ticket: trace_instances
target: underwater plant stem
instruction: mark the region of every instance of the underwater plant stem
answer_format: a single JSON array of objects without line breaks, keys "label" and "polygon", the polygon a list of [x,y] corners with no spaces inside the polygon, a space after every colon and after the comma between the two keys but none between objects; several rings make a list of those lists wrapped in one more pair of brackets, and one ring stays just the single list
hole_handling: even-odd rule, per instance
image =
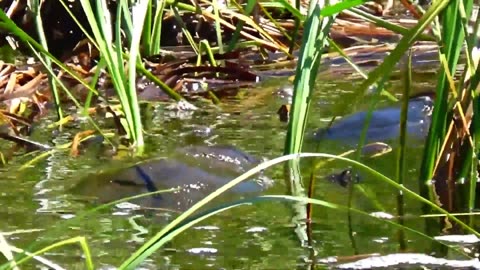
[{"label": "underwater plant stem", "polygon": [[[410,91],[412,87],[412,50],[409,50],[407,60],[407,64],[405,70],[405,78],[404,83],[403,98],[401,107],[400,128],[400,135],[399,139],[400,145],[398,152],[397,159],[397,164],[396,177],[399,185],[403,185],[405,180],[407,171],[406,158],[407,121],[409,105],[409,101]],[[397,197],[397,222],[403,226],[404,224],[404,217],[405,207],[404,196],[402,192],[398,190]],[[398,236],[399,246],[400,251],[404,251],[406,248],[406,244],[405,233],[401,228],[398,232]]]},{"label": "underwater plant stem", "polygon": [[[422,196],[429,197],[433,201],[437,201],[436,196],[435,185],[428,184],[434,175],[434,169],[439,153],[440,148],[445,139],[446,131],[449,122],[448,113],[448,100],[449,84],[447,76],[447,72],[454,75],[456,69],[465,36],[461,26],[461,18],[458,17],[458,1],[449,1],[445,9],[440,13],[443,23],[440,48],[441,54],[444,54],[448,64],[448,71],[442,65],[438,78],[436,89],[436,95],[429,132],[426,140],[419,179],[420,185],[426,185],[430,187],[428,195],[425,193],[424,188],[421,188]],[[425,214],[429,212],[429,207],[424,209]]]}]

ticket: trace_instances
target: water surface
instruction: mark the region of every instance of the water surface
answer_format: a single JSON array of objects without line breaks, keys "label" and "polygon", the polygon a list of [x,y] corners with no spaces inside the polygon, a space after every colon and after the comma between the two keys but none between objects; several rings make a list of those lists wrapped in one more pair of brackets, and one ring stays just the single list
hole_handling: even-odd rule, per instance
[{"label": "water surface", "polygon": [[[24,171],[19,171],[20,166],[32,157],[17,155],[8,166],[0,168],[0,217],[0,227],[3,232],[38,229],[44,231],[11,234],[7,236],[8,243],[25,248],[34,243],[33,251],[49,243],[74,236],[86,236],[97,267],[105,269],[117,266],[164,226],[175,214],[170,212],[136,209],[124,204],[81,217],[82,213],[96,205],[75,194],[70,194],[70,189],[89,174],[108,168],[122,166],[135,160],[127,157],[119,160],[111,159],[96,147],[76,158],[69,157],[68,152],[57,152]],[[311,263],[310,250],[303,246],[295,229],[294,212],[291,203],[264,202],[258,204],[236,208],[209,219],[182,234],[142,264],[147,269],[307,269]],[[278,120],[277,109],[286,102],[276,94],[278,88],[288,83],[286,78],[271,78],[252,89],[245,89],[236,97],[229,98],[218,108],[207,106],[196,112],[177,112],[166,109],[166,104],[155,104],[151,118],[146,117],[147,132],[145,158],[170,156],[176,148],[191,144],[230,144],[258,157],[270,159],[281,155],[286,133],[286,124]],[[397,228],[375,219],[353,214],[351,224],[355,242],[349,236],[349,226],[346,212],[316,206],[312,223],[313,248],[318,252],[315,261],[325,265],[320,259],[332,256],[347,256],[373,253],[386,254],[398,252],[399,243],[396,236]],[[361,82],[358,76],[350,75],[343,68],[341,73],[332,68],[318,77],[308,130],[309,134],[320,127],[325,127],[333,116],[340,116],[368,108],[372,99],[352,100],[356,88]],[[353,206],[367,213],[380,212],[396,215],[396,190],[368,175],[361,175],[361,187],[369,194],[369,198],[356,191],[353,198]],[[325,179],[327,175],[345,169],[347,165],[341,162],[329,162],[316,172],[315,198],[343,205],[348,203],[348,189]],[[82,254],[77,246],[58,248],[45,256],[67,269],[83,269]],[[34,134],[35,139],[55,145],[66,143],[81,129],[86,127],[87,123],[79,123],[52,137],[52,131],[45,127],[50,123],[46,122]],[[408,175],[405,186],[418,191],[416,179],[421,159],[422,143],[418,142],[408,149]],[[437,245],[427,238],[406,232],[407,249],[412,252],[439,255]],[[379,158],[361,160],[367,165],[390,177],[395,177],[396,151]],[[423,232],[424,220],[414,217],[421,213],[419,204],[406,198],[406,212],[410,215],[405,224]],[[283,179],[282,167],[278,166],[265,172],[276,182],[265,194],[287,194],[287,189]],[[423,74],[416,74],[416,83],[412,92],[428,90],[435,83]],[[329,143],[320,144],[320,152],[338,154],[350,149],[340,143]],[[402,89],[401,77],[394,78],[389,85],[393,93],[400,93]],[[393,103],[381,97],[377,106],[384,106]],[[315,151],[315,144],[306,143],[304,151]],[[2,143],[1,150],[8,149],[8,144]],[[463,258],[452,252],[450,257]]]}]

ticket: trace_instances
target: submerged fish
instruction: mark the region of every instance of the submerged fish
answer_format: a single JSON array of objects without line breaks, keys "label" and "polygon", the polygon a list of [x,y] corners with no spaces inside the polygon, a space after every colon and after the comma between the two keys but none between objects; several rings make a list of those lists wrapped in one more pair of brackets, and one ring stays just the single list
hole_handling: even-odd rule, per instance
[{"label": "submerged fish", "polygon": [[[98,202],[105,203],[149,192],[175,188],[175,192],[162,193],[132,200],[131,202],[144,207],[162,208],[181,211],[187,209],[210,193],[257,165],[259,161],[254,157],[231,146],[192,146],[179,149],[175,158],[164,158],[145,162],[120,170],[102,173],[87,177],[74,188],[73,193],[91,196]],[[271,181],[265,177],[259,177],[256,181],[250,180],[241,183],[232,188],[229,193],[244,194],[259,192],[271,185]]]},{"label": "submerged fish", "polygon": [[[392,106],[373,111],[370,120],[366,135],[366,142],[384,142],[398,137],[400,133],[401,104]],[[347,143],[354,143],[358,142],[361,136],[364,125],[366,122],[368,112],[363,111],[345,117],[336,122],[329,128],[323,128],[318,130],[315,135],[316,139],[340,140]],[[433,101],[431,96],[418,96],[410,99],[408,111],[406,132],[408,137],[422,139],[426,137],[429,130],[431,119],[431,115],[433,108]]]},{"label": "submerged fish", "polygon": [[[392,149],[388,144],[382,143],[397,138],[400,134],[401,104],[383,108],[372,112],[369,125],[366,134],[366,144],[362,149],[362,156],[373,157],[378,156],[391,151]],[[434,102],[430,96],[424,95],[411,98],[409,101],[406,126],[407,137],[415,139],[425,139],[428,134]],[[363,111],[345,117],[336,122],[329,128],[319,129],[315,135],[316,139],[338,140],[348,144],[354,144],[359,141],[364,127],[368,112]],[[335,182],[345,187],[351,183],[360,183],[360,176],[349,168],[340,172],[331,174],[326,177],[330,181]]]}]

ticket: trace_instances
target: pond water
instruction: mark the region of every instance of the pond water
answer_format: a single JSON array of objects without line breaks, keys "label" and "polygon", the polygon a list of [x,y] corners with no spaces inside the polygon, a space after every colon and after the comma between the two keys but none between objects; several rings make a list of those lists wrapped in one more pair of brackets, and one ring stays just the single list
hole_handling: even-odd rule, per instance
[{"label": "pond water", "polygon": [[[131,158],[112,159],[93,146],[77,158],[70,157],[67,151],[55,153],[24,170],[20,170],[21,165],[30,160],[31,156],[17,155],[8,166],[0,167],[0,227],[8,242],[14,246],[36,250],[56,241],[76,236],[85,236],[92,251],[95,265],[100,269],[111,269],[117,266],[164,226],[166,221],[171,220],[175,214],[148,210],[136,210],[119,206],[86,215],[81,214],[97,205],[70,193],[70,189],[91,173],[131,162]],[[206,220],[183,233],[143,263],[143,269],[306,269],[311,267],[310,249],[303,246],[297,234],[292,204],[275,202],[263,202],[257,204],[235,208]],[[179,147],[191,144],[230,144],[258,157],[270,159],[281,155],[286,133],[286,124],[278,120],[277,109],[286,102],[276,94],[277,89],[288,83],[287,78],[270,78],[252,89],[246,89],[236,97],[225,100],[219,109],[208,105],[195,112],[178,112],[167,110],[164,104],[153,105],[152,117],[146,117],[146,158],[169,156]],[[399,252],[397,228],[377,219],[353,214],[350,225],[354,233],[353,242],[349,235],[349,223],[346,212],[322,207],[314,207],[312,224],[313,249],[318,253],[313,261],[321,268],[333,266],[321,260],[331,256],[347,257],[359,254],[387,254]],[[372,99],[350,100],[361,81],[358,76],[351,75],[343,69],[341,73],[334,70],[326,70],[319,76],[308,129],[309,133],[328,124],[332,117],[366,109]],[[396,215],[396,190],[367,175],[361,175],[360,187],[369,194],[369,198],[356,191],[353,197],[353,207],[369,213],[380,212]],[[347,164],[339,162],[330,162],[319,169],[316,174],[315,198],[343,205],[348,203],[348,189],[325,179],[327,175],[345,169]],[[427,238],[413,233],[405,232],[407,251],[457,259],[465,258]],[[83,256],[79,246],[64,246],[47,253],[45,257],[67,269],[84,269]],[[70,141],[76,131],[88,127],[87,123],[78,123],[53,136],[47,120],[36,131],[33,139],[59,146]],[[417,175],[421,160],[422,142],[415,142],[408,150],[408,175],[405,186],[418,191]],[[381,157],[361,160],[366,164],[390,177],[394,177],[396,168],[396,151]],[[420,204],[406,197],[406,225],[424,233],[425,220],[417,217],[421,214]],[[276,166],[265,173],[276,182],[263,194],[287,194],[282,166]],[[423,73],[418,73],[412,92],[429,90],[436,83]],[[320,152],[339,154],[349,149],[345,145],[329,143],[320,145]],[[396,94],[402,91],[401,76],[394,76],[390,86]],[[306,143],[304,151],[314,151],[314,145]],[[376,106],[391,104],[385,97]],[[2,142],[1,150],[6,150],[9,145]],[[27,268],[40,268],[31,263]]]}]

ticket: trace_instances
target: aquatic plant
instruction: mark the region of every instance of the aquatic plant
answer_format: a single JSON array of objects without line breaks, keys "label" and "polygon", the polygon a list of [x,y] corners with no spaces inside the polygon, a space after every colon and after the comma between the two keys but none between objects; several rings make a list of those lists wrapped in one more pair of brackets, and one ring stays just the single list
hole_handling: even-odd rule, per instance
[{"label": "aquatic plant", "polygon": [[[441,72],[439,73],[432,122],[425,149],[419,183],[421,192],[430,188],[428,193],[422,192],[424,197],[451,212],[466,210],[471,212],[475,206],[476,190],[476,184],[478,176],[477,166],[478,162],[475,137],[476,127],[475,122],[471,122],[477,113],[472,107],[478,95],[475,90],[478,82],[478,57],[475,46],[477,38],[478,18],[475,22],[474,31],[467,31],[469,18],[472,11],[473,1],[436,1],[421,17],[417,25],[407,32],[392,51],[379,66],[369,73],[367,78],[358,90],[357,97],[361,97],[373,83],[376,87],[369,112],[371,112],[385,83],[400,59],[430,24],[440,49]],[[296,147],[297,152],[303,140],[303,134],[308,112],[307,95],[303,96],[304,105],[303,109],[298,109],[294,104],[292,112],[295,121],[302,119],[301,124],[290,125],[287,141],[291,139],[291,134],[298,132]],[[401,185],[403,182],[405,153],[405,124],[407,107],[403,106],[402,111],[400,151],[398,157],[397,179]],[[460,80],[460,86],[456,88],[453,79],[457,64],[460,60],[460,52],[465,48],[467,66]],[[399,189],[398,204],[399,224],[403,224],[403,195]],[[460,182],[467,182],[463,198],[468,198],[464,204],[455,186]],[[363,147],[365,136],[369,123],[368,116],[358,146],[359,150]],[[298,91],[304,87],[296,89],[294,99],[301,99],[304,92]],[[427,226],[432,233],[438,232],[432,224],[429,219]],[[436,20],[438,14],[442,19],[442,28]],[[430,204],[426,204],[425,214],[431,211]],[[454,98],[456,102],[449,102],[450,95]],[[464,35],[468,36],[466,46],[464,41]],[[349,191],[351,197],[353,189],[352,184]],[[297,78],[305,75],[297,72]],[[404,97],[408,96],[408,88],[404,93]],[[469,224],[473,224],[472,215]],[[288,146],[296,145],[289,142]],[[357,151],[357,159],[359,154],[361,151]],[[401,243],[406,243],[401,238]],[[407,80],[406,86],[410,85]],[[399,245],[404,248],[405,244]]]},{"label": "aquatic plant", "polygon": [[[309,197],[303,189],[302,172],[299,167],[299,158],[304,157],[342,160],[363,172],[373,176],[375,180],[397,189],[397,221],[381,220],[403,232],[408,231],[419,234],[429,239],[440,231],[432,229],[427,236],[415,228],[406,226],[403,222],[404,214],[404,196],[408,196],[425,205],[425,214],[439,213],[464,231],[480,236],[473,226],[473,218],[468,223],[455,215],[459,211],[472,212],[475,204],[478,160],[479,112],[477,86],[480,81],[479,54],[475,47],[480,20],[476,18],[473,32],[468,31],[467,20],[472,14],[473,0],[458,1],[436,0],[422,15],[420,10],[418,22],[412,28],[400,28],[363,13],[353,7],[364,2],[352,0],[339,2],[311,1],[307,16],[284,0],[269,4],[290,11],[297,21],[296,27],[304,23],[300,54],[294,84],[294,98],[285,146],[285,155],[264,163],[240,176],[203,199],[166,226],[120,265],[119,269],[133,269],[139,266],[144,260],[178,235],[202,220],[237,206],[271,200],[294,202],[295,212],[306,220],[311,216],[305,205],[316,205],[348,213],[349,221],[353,214],[372,219],[378,218],[352,207],[350,202],[345,206]],[[442,68],[438,75],[435,106],[421,170],[421,175],[418,182],[422,191],[420,195],[402,185],[405,178],[407,100],[411,83],[411,62],[407,62],[405,88],[402,108],[400,141],[395,179],[390,178],[359,162],[360,151],[351,159],[342,156],[319,153],[301,153],[314,83],[317,77],[321,57],[336,14],[348,9],[367,20],[386,27],[402,35],[400,41],[382,63],[367,74],[365,80],[356,92],[356,99],[364,99],[368,89],[372,89],[369,116],[381,95],[389,92],[384,87],[401,58],[410,51],[415,41],[422,39],[434,40],[438,43]],[[111,14],[106,1],[100,1],[95,13],[88,0],[82,0],[94,37],[90,39],[101,51],[100,66],[106,66],[113,82],[127,119],[127,130],[138,146],[144,144],[136,91],[136,70],[145,70],[139,56],[140,44],[144,47],[145,55],[153,55],[160,52],[160,37],[163,27],[158,20],[166,6],[173,5],[175,19],[182,20],[177,8],[198,12],[199,7],[171,1],[159,1],[155,7],[151,1],[140,1],[132,7],[134,14],[130,16],[126,2],[120,1],[115,16]],[[185,25],[181,27],[187,41],[197,54],[195,58],[199,64],[206,49],[211,66],[216,67],[216,57],[226,56],[220,52],[234,50],[240,37],[248,38],[261,48],[274,48],[291,55],[279,38],[274,38],[249,17],[256,5],[255,1],[248,1],[244,13],[219,7],[212,3],[214,15],[203,10],[199,13],[214,19],[217,47],[213,48],[203,40],[197,45]],[[288,160],[286,170],[293,195],[265,196],[234,202],[197,213],[206,204],[235,185],[261,171]],[[22,254],[19,260],[9,255],[19,265],[40,254],[66,244],[79,243],[84,253],[87,267],[92,270],[93,262],[87,243],[83,237],[59,242],[29,254]],[[225,13],[240,21],[233,29],[232,42],[226,47],[219,26],[234,26],[224,18]],[[462,50],[466,57],[466,67],[456,87],[454,79]],[[468,199],[463,205],[462,197],[453,195],[458,191],[454,185],[464,180],[467,184],[463,191]],[[242,29],[247,24],[260,33],[261,39]],[[368,126],[367,119],[357,150],[363,147]],[[129,46],[128,55],[123,49],[121,30],[126,31],[125,38]],[[375,201],[375,196],[360,187],[359,191],[370,200]],[[294,33],[288,35],[287,40],[294,44],[296,34],[299,29],[294,29]],[[434,218],[426,218],[430,229],[435,228]],[[404,236],[400,236],[400,248],[405,249]],[[354,185],[349,184],[349,195],[353,197]],[[9,24],[8,18],[3,15],[3,25]],[[418,10],[415,6],[408,4],[409,10]],[[109,17],[116,17],[114,27]],[[25,40],[34,44],[31,38],[24,36]],[[327,163],[314,164],[313,169]],[[5,263],[4,268],[17,266]],[[49,57],[47,50],[38,49]],[[70,224],[77,221],[73,220],[62,224]],[[336,50],[342,52],[339,46],[334,46]],[[115,202],[101,207],[112,206]],[[383,206],[376,201],[375,206]],[[216,74],[218,69],[211,68]]]},{"label": "aquatic plant", "polygon": [[[473,31],[467,31],[471,26],[467,18],[471,17],[473,5],[473,1],[452,1],[441,13],[441,25],[436,25],[437,29],[441,29],[436,35],[440,48],[440,55],[441,67],[436,87],[436,98],[432,118],[432,122],[424,153],[420,179],[422,185],[429,184],[430,190],[423,194],[450,211],[458,211],[458,193],[455,186],[459,181],[467,183],[469,192],[465,193],[466,204],[462,204],[461,209],[469,211],[473,210],[475,199],[475,188],[477,180],[478,146],[476,125],[474,120],[478,112],[471,107],[478,102],[477,84],[478,76],[478,57],[476,45],[478,38],[477,34],[479,21],[477,16],[474,22]],[[463,49],[466,57],[466,67],[456,86],[453,77],[461,60],[460,54]]]},{"label": "aquatic plant", "polygon": [[[115,27],[112,24],[112,15],[109,10],[106,1],[101,1],[97,2],[97,11],[95,15],[89,1],[80,1],[85,12],[101,54],[100,54],[108,69],[125,115],[127,131],[132,140],[138,147],[142,148],[144,144],[142,126],[140,115],[140,111],[137,99],[136,82],[136,64],[137,66],[140,39],[148,6],[148,1],[139,1],[132,6],[132,13],[128,12],[129,7],[126,2],[119,2],[117,8]],[[128,74],[124,63],[121,27],[123,20],[128,21],[127,25],[133,26],[128,33],[131,34],[128,65]]]}]

